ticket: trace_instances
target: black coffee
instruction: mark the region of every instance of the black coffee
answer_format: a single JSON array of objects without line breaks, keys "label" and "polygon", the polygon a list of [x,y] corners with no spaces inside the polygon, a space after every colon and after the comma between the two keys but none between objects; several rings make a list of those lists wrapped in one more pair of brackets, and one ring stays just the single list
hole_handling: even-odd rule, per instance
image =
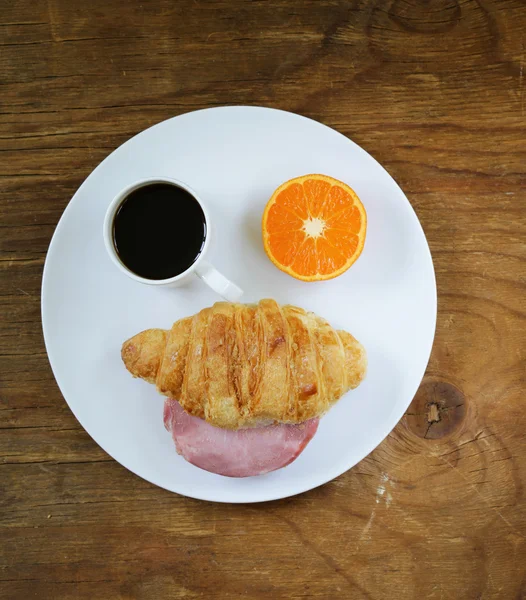
[{"label": "black coffee", "polygon": [[191,266],[201,253],[206,236],[206,225],[205,216],[199,203],[191,194],[175,185],[164,183],[156,183],[140,187],[128,195],[117,210],[113,224],[113,237],[115,248],[122,263],[134,273],[141,277],[153,280],[167,279],[181,274]]}]

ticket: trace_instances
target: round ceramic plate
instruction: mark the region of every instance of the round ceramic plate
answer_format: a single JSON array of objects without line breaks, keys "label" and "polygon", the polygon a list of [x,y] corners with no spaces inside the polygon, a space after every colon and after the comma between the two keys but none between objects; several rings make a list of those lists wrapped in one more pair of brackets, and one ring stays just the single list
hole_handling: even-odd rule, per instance
[{"label": "round ceramic plate", "polygon": [[[42,294],[42,317],[46,347],[54,374],[68,405],[85,429],[102,448],[129,470],[163,488],[195,498],[226,502],[253,502],[284,498],[313,488],[335,478],[359,462],[385,438],[405,412],[419,386],[430,355],[436,323],[436,287],[431,256],[423,230],[409,202],[394,180],[369,154],[347,138],[324,125],[291,113],[256,107],[223,107],[188,113],[155,125],[119,147],[94,170],[71,200],[56,229],[45,263]],[[165,175],[187,183],[198,193],[209,209],[213,230],[209,258],[219,270],[245,290],[244,303],[268,297],[314,311],[358,338],[368,351],[368,377],[358,389],[345,395],[321,421],[317,434],[297,460],[285,468],[263,476],[234,479],[211,474],[189,464],[176,454],[170,434],[163,428],[163,398],[146,382],[132,378],[121,363],[120,350],[122,342],[141,330],[154,327],[169,328],[173,322],[220,299],[197,278],[184,287],[172,289],[141,285],[120,272],[109,259],[103,243],[102,226],[107,205],[118,192],[138,179]],[[278,270],[266,257],[261,240],[261,216],[272,191],[286,180],[309,173],[324,173],[348,183],[360,196],[368,215],[367,239],[362,256],[348,272],[328,282],[303,283]]]}]

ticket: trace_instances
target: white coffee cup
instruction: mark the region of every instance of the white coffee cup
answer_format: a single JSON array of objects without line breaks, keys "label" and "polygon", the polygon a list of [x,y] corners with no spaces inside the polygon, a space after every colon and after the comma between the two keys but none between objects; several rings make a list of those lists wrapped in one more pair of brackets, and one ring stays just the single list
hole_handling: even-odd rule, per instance
[{"label": "white coffee cup", "polygon": [[[241,298],[243,291],[214,268],[210,263],[205,260],[205,256],[209,248],[211,231],[209,214],[201,199],[187,184],[171,178],[163,177],[156,177],[137,181],[120,192],[111,202],[106,213],[103,226],[103,234],[105,246],[111,259],[118,269],[136,281],[144,284],[156,286],[176,286],[182,284],[195,274],[227,301],[236,302]],[[185,271],[171,278],[157,280],[144,278],[131,271],[121,260],[116,250],[113,238],[113,225],[115,216],[120,206],[132,192],[144,186],[157,183],[164,183],[176,186],[188,192],[199,204],[204,214],[206,230],[203,246],[195,261]]]}]

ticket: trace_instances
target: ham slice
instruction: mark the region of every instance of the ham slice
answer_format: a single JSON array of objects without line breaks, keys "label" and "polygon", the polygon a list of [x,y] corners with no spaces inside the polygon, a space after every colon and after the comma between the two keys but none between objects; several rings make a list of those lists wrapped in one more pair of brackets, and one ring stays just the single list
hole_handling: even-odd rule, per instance
[{"label": "ham slice", "polygon": [[228,430],[215,427],[203,420],[187,414],[176,400],[166,399],[164,407],[164,423],[167,430],[171,432],[178,453],[190,463],[207,471],[230,477],[246,477],[260,475],[286,466],[297,458],[317,431],[319,419],[315,418],[297,425],[279,424],[256,428],[237,430]]}]

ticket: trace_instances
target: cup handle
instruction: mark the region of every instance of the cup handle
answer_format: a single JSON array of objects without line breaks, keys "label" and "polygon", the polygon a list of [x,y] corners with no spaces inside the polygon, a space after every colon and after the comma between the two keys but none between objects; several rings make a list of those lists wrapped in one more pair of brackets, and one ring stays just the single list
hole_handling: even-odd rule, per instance
[{"label": "cup handle", "polygon": [[243,291],[237,286],[226,278],[209,263],[205,261],[201,261],[196,268],[196,275],[200,278],[217,293],[229,302],[237,302],[243,294]]}]

